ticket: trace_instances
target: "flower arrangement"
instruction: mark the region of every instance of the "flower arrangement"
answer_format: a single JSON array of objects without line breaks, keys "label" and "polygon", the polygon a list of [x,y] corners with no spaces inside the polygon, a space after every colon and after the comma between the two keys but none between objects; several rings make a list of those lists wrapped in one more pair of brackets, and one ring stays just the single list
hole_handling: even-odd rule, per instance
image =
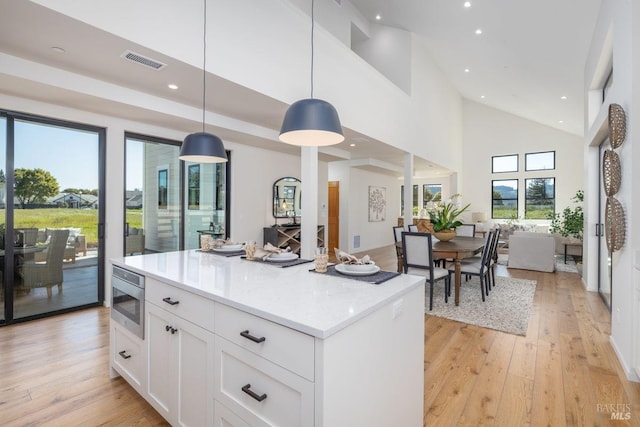
[{"label": "flower arrangement", "polygon": [[433,230],[437,232],[444,230],[454,229],[462,224],[462,222],[456,219],[470,207],[470,203],[460,209],[458,204],[448,200],[448,201],[436,203],[429,207],[429,214],[430,220],[433,226]]}]

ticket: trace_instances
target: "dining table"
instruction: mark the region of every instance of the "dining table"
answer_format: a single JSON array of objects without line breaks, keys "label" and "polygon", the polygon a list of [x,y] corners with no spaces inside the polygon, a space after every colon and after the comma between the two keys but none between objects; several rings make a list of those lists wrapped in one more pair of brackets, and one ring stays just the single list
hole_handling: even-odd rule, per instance
[{"label": "dining table", "polygon": [[[461,261],[465,258],[473,257],[477,253],[481,252],[484,247],[486,239],[478,237],[469,237],[458,236],[448,241],[434,241],[432,245],[432,254],[434,259],[453,259],[455,269],[454,280],[454,297],[455,305],[458,306],[459,302],[461,279]],[[401,260],[399,257],[398,262],[400,267]],[[396,245],[403,245],[399,241]]]}]

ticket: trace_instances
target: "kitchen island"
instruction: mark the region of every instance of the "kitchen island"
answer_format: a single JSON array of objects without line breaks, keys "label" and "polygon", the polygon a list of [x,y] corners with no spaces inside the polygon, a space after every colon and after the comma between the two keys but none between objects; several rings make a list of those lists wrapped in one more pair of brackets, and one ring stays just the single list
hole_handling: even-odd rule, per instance
[{"label": "kitchen island", "polygon": [[344,426],[365,425],[388,426],[422,426],[424,330],[424,278],[402,275],[378,285],[311,272],[312,262],[282,269],[270,263],[247,261],[238,257],[225,257],[193,250],[113,259],[112,264],[146,276],[144,339],[137,338],[112,321],[111,358],[112,375],[120,374],[173,425],[238,425]]}]

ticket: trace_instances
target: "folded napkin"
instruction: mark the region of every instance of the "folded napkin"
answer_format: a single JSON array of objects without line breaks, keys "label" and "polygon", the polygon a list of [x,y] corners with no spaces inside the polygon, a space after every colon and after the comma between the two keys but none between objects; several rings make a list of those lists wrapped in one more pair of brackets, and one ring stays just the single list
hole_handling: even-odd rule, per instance
[{"label": "folded napkin", "polygon": [[210,244],[210,246],[216,249],[218,249],[226,245],[232,245],[243,244],[240,242],[234,242],[233,240],[229,239],[219,239],[212,241]]},{"label": "folded napkin", "polygon": [[263,248],[257,248],[255,254],[255,258],[260,258],[265,261],[267,257],[272,254],[276,254],[288,252],[291,252],[291,248],[289,247],[283,249],[275,246],[270,243],[266,243]]},{"label": "folded napkin", "polygon": [[370,264],[371,260],[369,256],[365,255],[362,259],[358,259],[358,258],[350,254],[340,250],[339,248],[334,248],[336,258],[340,263],[345,264]]}]

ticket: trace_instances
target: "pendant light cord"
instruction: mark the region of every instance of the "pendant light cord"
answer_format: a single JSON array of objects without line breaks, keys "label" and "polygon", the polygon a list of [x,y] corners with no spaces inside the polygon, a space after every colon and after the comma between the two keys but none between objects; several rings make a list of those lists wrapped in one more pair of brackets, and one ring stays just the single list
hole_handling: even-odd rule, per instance
[{"label": "pendant light cord", "polygon": [[203,28],[204,26],[203,35],[203,85],[202,108],[202,132],[205,133],[205,110],[206,88],[206,46],[207,24],[207,0],[204,0],[204,11]]},{"label": "pendant light cord", "polygon": [[311,59],[311,96],[309,97],[313,98],[314,82],[314,21],[315,23],[314,16],[314,0],[312,0],[311,3]]}]

